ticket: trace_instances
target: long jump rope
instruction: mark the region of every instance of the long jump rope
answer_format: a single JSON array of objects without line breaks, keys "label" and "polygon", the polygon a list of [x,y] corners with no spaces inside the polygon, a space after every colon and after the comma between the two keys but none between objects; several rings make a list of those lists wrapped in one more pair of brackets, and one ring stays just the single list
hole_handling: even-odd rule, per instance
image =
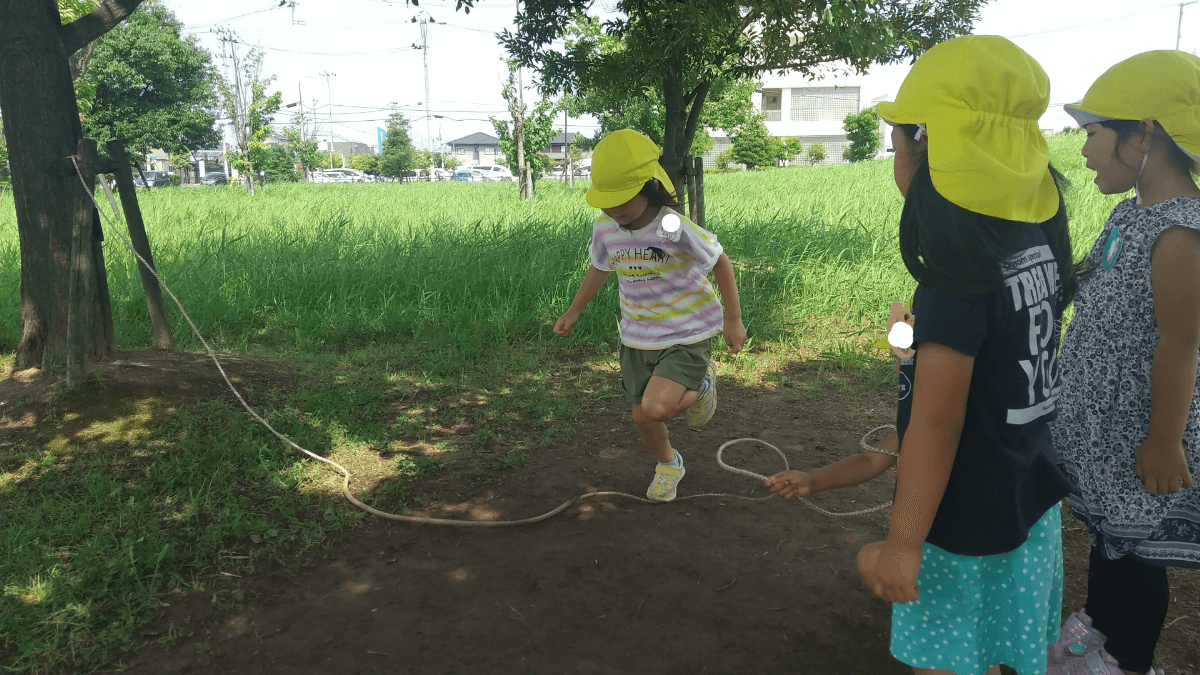
[{"label": "long jump rope", "polygon": [[[634,495],[615,491],[588,492],[567,500],[552,510],[536,517],[517,520],[473,521],[435,518],[394,514],[381,511],[358,500],[349,489],[350,472],[341,465],[327,458],[318,455],[300,446],[274,428],[249,405],[228,377],[215,353],[201,334],[179,300],[155,270],[136,250],[128,239],[98,205],[79,168],[77,155],[70,158],[85,190],[100,215],[108,226],[125,244],[137,259],[158,281],[170,296],[216,366],[222,377],[238,401],[250,415],[274,435],[295,449],[314,459],[334,467],[343,474],[342,491],[347,500],[364,511],[386,519],[419,524],[465,527],[504,527],[537,523],[548,519],[566,510],[571,504],[587,499],[608,496],[622,497],[652,504],[672,503],[652,500]],[[750,442],[760,443],[774,451],[781,459],[786,470],[791,469],[786,456],[775,446],[759,439],[740,438],[725,442],[716,451],[716,460],[719,466],[728,471],[760,480],[766,480],[767,476],[727,465],[722,456],[726,448],[737,443]],[[891,501],[876,507],[858,511],[839,513],[826,510],[801,497],[801,503],[828,516],[842,517],[866,514],[891,507]],[[759,498],[723,493],[706,493],[679,497],[673,501],[713,497],[732,498],[753,501],[762,501],[772,498],[774,494]],[[866,441],[871,435],[883,429],[895,429],[894,425],[880,425],[865,434],[860,441],[860,446],[867,450],[900,457],[898,453],[877,448]],[[106,180],[99,180],[114,214],[120,214],[115,198]]]}]

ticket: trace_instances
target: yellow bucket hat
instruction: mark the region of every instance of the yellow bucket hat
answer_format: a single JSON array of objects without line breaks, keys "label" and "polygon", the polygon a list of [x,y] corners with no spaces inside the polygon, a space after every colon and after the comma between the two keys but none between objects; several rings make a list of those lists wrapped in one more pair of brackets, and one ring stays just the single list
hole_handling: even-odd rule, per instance
[{"label": "yellow bucket hat", "polygon": [[586,194],[586,200],[589,205],[600,209],[615,207],[625,203],[634,197],[651,178],[657,178],[668,191],[674,191],[674,186],[659,162],[660,152],[654,142],[644,135],[632,129],[622,129],[609,134],[598,143],[593,151],[591,170],[591,186]]},{"label": "yellow bucket hat", "polygon": [[900,88],[895,101],[878,103],[877,112],[889,124],[925,124],[928,132],[928,161],[934,188],[947,200],[974,213],[1021,222],[1044,222],[1058,211],[1059,194],[1049,170],[1049,149],[1038,123],[1049,102],[1049,79],[1039,64],[1028,54],[1004,37],[969,35],[948,40],[931,48],[916,61]]},{"label": "yellow bucket hat", "polygon": [[1092,84],[1081,102],[1063,107],[1081,126],[1103,121],[1155,119],[1182,150],[1194,160],[1200,161],[1200,57],[1174,50],[1157,50],[1136,55],[1111,67]]}]

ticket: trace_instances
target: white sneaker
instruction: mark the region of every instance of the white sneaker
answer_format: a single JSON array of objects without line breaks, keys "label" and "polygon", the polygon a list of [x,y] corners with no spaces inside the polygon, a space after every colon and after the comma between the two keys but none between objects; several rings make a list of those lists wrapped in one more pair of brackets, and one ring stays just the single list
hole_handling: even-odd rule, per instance
[{"label": "white sneaker", "polygon": [[647,498],[654,501],[667,502],[674,500],[677,495],[677,487],[685,472],[681,457],[676,450],[675,455],[681,461],[678,467],[669,464],[659,463],[656,468],[654,480],[647,490]]}]

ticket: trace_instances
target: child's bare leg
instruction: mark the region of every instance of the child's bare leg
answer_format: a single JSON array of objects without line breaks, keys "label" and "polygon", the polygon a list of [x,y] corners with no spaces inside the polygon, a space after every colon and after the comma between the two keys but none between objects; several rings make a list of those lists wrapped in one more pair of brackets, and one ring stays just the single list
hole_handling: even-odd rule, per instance
[{"label": "child's bare leg", "polygon": [[664,423],[650,418],[646,415],[641,405],[633,404],[633,418],[644,443],[654,457],[661,463],[666,463],[674,460],[674,456],[670,445],[667,427]]},{"label": "child's bare leg", "polygon": [[640,404],[633,405],[633,417],[645,445],[659,462],[672,462],[674,458],[670,444],[666,423],[690,407],[699,398],[699,393],[688,389],[681,384],[660,376],[653,376],[650,381]]},{"label": "child's bare leg", "polygon": [[689,390],[682,384],[661,376],[653,376],[650,380],[644,393],[641,403],[643,411],[648,418],[664,423],[673,419],[693,405],[699,397],[699,391]]},{"label": "child's bare leg", "polygon": [[[917,668],[915,664],[912,668],[913,673],[917,675],[954,675],[954,670],[938,670],[930,668]],[[1000,665],[992,665],[992,667],[988,669],[988,675],[1000,675]]]}]

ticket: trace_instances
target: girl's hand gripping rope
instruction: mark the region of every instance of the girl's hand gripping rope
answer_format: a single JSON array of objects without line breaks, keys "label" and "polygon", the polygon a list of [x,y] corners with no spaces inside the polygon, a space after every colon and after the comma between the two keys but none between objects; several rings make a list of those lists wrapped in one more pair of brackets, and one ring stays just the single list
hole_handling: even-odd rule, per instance
[{"label": "girl's hand gripping rope", "polygon": [[787,501],[793,501],[798,497],[809,497],[812,492],[812,479],[810,473],[794,470],[787,470],[774,475],[764,481],[764,485],[774,493]]},{"label": "girl's hand gripping rope", "polygon": [[1139,448],[1135,464],[1135,473],[1143,482],[1145,490],[1150,494],[1169,495],[1193,486],[1193,479],[1189,468],[1181,441],[1162,442],[1148,436]]},{"label": "girl's hand gripping rope", "polygon": [[923,553],[921,546],[902,546],[885,541],[868,544],[855,556],[860,579],[875,595],[888,602],[901,603],[913,602],[919,598],[919,590],[916,584],[922,561]]}]

